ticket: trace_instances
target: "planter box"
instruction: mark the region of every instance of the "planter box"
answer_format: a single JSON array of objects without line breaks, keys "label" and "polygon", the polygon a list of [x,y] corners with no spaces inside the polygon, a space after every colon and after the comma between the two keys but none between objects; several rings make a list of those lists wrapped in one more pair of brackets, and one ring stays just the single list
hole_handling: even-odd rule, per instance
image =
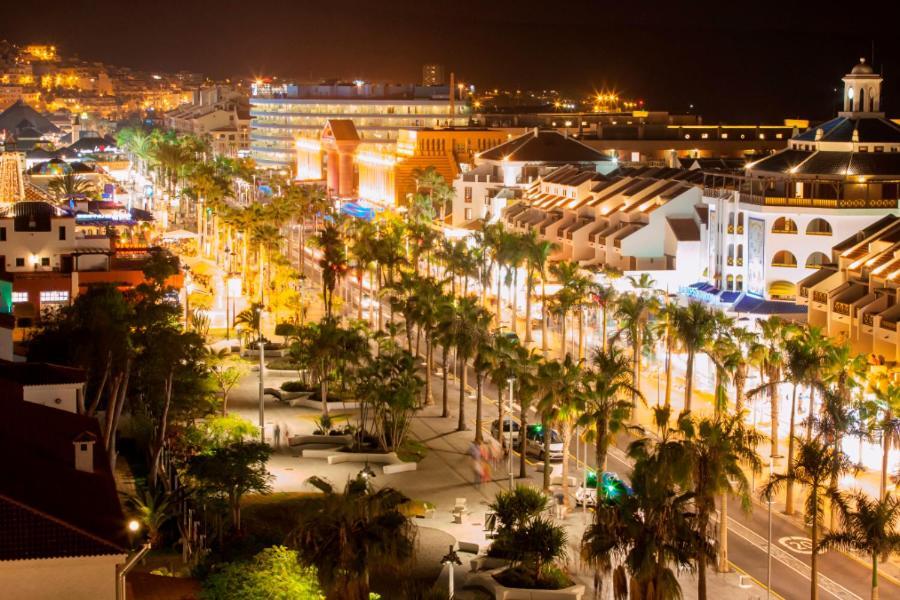
[{"label": "planter box", "polygon": [[500,568],[504,568],[508,565],[509,560],[501,558],[488,556],[478,556],[470,561],[470,567],[472,572],[475,572],[487,570],[495,570]]},{"label": "planter box", "polygon": [[330,435],[312,434],[310,435],[303,435],[293,436],[290,440],[290,445],[294,446],[310,444],[342,446],[350,446],[353,442],[353,437],[350,435]]},{"label": "planter box", "polygon": [[494,575],[505,570],[505,568],[481,571],[471,576],[466,583],[466,587],[473,587],[478,586],[490,592],[496,600],[582,600],[585,592],[585,585],[577,584],[558,590],[548,590],[505,587],[494,579]]},{"label": "planter box", "polygon": [[[301,398],[298,397],[291,401],[291,406],[300,406],[321,411],[322,405],[321,401],[311,399],[311,392],[308,396]],[[338,409],[347,410],[356,410],[360,407],[359,402],[351,401],[329,401],[328,406],[330,410]]]}]

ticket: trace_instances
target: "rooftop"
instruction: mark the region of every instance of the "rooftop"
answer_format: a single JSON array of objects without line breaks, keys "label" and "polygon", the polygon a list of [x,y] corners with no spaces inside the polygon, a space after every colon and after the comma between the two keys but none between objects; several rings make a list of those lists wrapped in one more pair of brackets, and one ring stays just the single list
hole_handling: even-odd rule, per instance
[{"label": "rooftop", "polygon": [[571,137],[562,134],[555,130],[542,130],[535,130],[483,152],[477,157],[482,160],[488,160],[518,162],[545,162],[550,163],[583,162],[608,163],[612,161],[609,157]]}]

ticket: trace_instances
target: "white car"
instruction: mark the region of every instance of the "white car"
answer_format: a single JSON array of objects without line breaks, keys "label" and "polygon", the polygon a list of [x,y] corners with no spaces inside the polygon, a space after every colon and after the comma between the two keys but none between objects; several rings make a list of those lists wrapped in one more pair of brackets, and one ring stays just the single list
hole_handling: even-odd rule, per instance
[{"label": "white car", "polygon": [[564,459],[563,449],[563,445],[561,437],[557,431],[551,429],[549,448],[544,448],[544,433],[543,426],[539,424],[534,424],[526,426],[526,453],[534,455],[543,460],[546,453],[551,461],[560,461]]},{"label": "white car", "polygon": [[508,417],[504,418],[504,425],[502,435],[500,432],[499,419],[496,419],[492,422],[490,430],[493,437],[499,441],[505,446],[511,433],[512,440],[514,447],[517,447],[518,441],[519,429],[520,429],[518,421],[513,420]]},{"label": "white car", "polygon": [[[575,493],[576,506],[581,506],[594,507],[597,503],[598,478],[595,472],[589,471],[584,481],[580,483]],[[606,495],[610,497],[614,497],[619,494],[624,493],[630,495],[632,492],[631,488],[623,482],[617,474],[613,472],[605,472],[602,474],[600,487],[602,487]]]}]

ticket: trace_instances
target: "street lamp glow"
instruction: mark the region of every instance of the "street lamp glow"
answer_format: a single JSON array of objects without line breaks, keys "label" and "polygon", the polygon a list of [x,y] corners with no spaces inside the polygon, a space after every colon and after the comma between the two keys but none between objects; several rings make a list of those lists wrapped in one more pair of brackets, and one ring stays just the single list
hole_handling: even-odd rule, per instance
[{"label": "street lamp glow", "polygon": [[130,519],[127,525],[128,529],[131,533],[136,533],[140,528],[140,522],[135,519]]}]

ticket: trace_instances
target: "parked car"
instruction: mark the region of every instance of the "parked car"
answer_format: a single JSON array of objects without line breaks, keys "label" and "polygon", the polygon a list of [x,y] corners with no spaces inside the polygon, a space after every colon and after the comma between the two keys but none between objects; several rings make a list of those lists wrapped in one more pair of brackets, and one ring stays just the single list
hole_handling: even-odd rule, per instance
[{"label": "parked car", "polygon": [[577,489],[575,493],[576,506],[581,506],[594,507],[597,503],[597,491],[599,486],[604,497],[609,498],[616,498],[623,494],[630,495],[634,492],[632,490],[615,472],[603,472],[598,485],[598,478],[596,472],[589,471],[584,482]]},{"label": "parked car", "polygon": [[549,448],[544,448],[544,430],[542,424],[531,424],[526,427],[526,453],[537,456],[542,459],[548,454],[550,460],[555,461],[564,459],[562,438],[556,430],[550,430],[550,441]]},{"label": "parked car", "polygon": [[517,443],[520,427],[518,422],[508,417],[504,418],[504,424],[502,436],[500,432],[499,419],[495,419],[492,423],[490,429],[491,435],[505,445],[509,436],[510,431],[512,434],[512,440],[514,445]]}]

